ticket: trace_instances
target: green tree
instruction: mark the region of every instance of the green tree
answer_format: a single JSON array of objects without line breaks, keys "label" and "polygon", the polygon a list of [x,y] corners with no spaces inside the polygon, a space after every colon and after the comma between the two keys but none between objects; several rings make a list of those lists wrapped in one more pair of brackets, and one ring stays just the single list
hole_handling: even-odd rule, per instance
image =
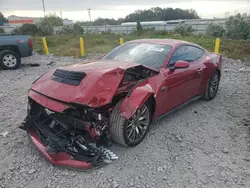
[{"label": "green tree", "polygon": [[207,34],[214,37],[223,37],[225,33],[225,29],[221,26],[217,24],[210,23],[207,28]]},{"label": "green tree", "polygon": [[92,22],[88,21],[85,21],[81,22],[77,21],[76,24],[84,26],[93,26],[93,22],[91,21]]},{"label": "green tree", "polygon": [[38,23],[38,27],[40,32],[39,35],[44,35],[44,36],[48,35],[48,36],[53,34],[54,30],[53,27],[58,26],[63,26],[63,20],[59,17],[54,14],[49,14],[51,15],[46,16]]},{"label": "green tree", "polygon": [[117,21],[117,24],[121,24],[125,21],[124,20],[123,18],[119,18]]},{"label": "green tree", "polygon": [[237,16],[230,16],[228,21],[226,23],[226,30],[227,30],[226,34],[227,38],[234,39],[242,39],[247,40],[245,39],[250,39],[250,20],[246,13],[242,15],[240,14],[235,15]]},{"label": "green tree", "polygon": [[84,31],[84,29],[79,25],[75,23],[73,26],[73,31],[74,35],[82,35]]},{"label": "green tree", "polygon": [[187,36],[191,35],[194,31],[194,30],[191,25],[183,24],[181,24],[179,25],[174,28],[174,33],[180,34],[182,36]]},{"label": "green tree", "polygon": [[2,28],[0,28],[0,34],[5,33],[5,30]]},{"label": "green tree", "polygon": [[82,27],[76,23],[72,26],[73,25],[65,25],[63,26],[61,31],[60,34],[67,35],[77,35],[75,36],[80,35],[82,35],[84,31]]},{"label": "green tree", "polygon": [[50,24],[52,26],[63,26],[63,20],[59,17],[55,15],[57,14],[50,14],[46,16],[41,20],[41,22],[39,23],[44,24]]},{"label": "green tree", "polygon": [[80,25],[84,26],[101,25],[115,25],[120,24],[124,22],[135,22],[140,21],[138,22],[147,21],[163,21],[181,19],[198,19],[199,17],[196,11],[193,9],[184,10],[179,8],[175,9],[171,8],[166,8],[155,7],[145,10],[136,10],[135,12],[128,15],[124,18],[119,18],[118,20],[112,19],[102,18],[98,18],[92,22],[87,21],[81,22],[76,22]]},{"label": "green tree", "polygon": [[159,7],[153,7],[153,8],[146,10],[138,10],[126,16],[124,20],[126,22],[145,21],[163,21],[181,19],[195,19],[199,18],[198,14],[197,13],[194,9],[185,10],[177,8],[178,9],[168,8],[163,8],[163,9]]},{"label": "green tree", "polygon": [[49,36],[53,34],[54,30],[53,26],[49,23],[45,23],[43,24],[39,23],[38,25],[39,33],[40,36]]},{"label": "green tree", "polygon": [[14,30],[10,33],[15,34],[30,35],[35,36],[39,34],[39,30],[37,26],[38,25],[32,24],[23,24],[23,25],[19,27],[14,29]]},{"label": "green tree", "polygon": [[4,25],[3,24],[8,22],[8,21],[0,11],[0,26]]},{"label": "green tree", "polygon": [[123,18],[119,18],[118,20],[106,18],[98,18],[93,21],[92,22],[88,21],[80,22],[75,22],[79,25],[86,26],[101,25],[114,25],[121,24],[123,22]]},{"label": "green tree", "polygon": [[93,25],[116,25],[117,24],[117,20],[113,19],[105,18],[96,18],[98,19],[94,20]]},{"label": "green tree", "polygon": [[138,33],[141,34],[143,31],[143,29],[141,24],[138,20],[137,23],[137,27],[136,28]]}]

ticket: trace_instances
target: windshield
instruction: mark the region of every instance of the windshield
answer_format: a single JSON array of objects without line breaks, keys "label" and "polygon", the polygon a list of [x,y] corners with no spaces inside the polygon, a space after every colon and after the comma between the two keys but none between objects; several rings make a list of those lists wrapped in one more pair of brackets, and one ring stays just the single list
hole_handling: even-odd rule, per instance
[{"label": "windshield", "polygon": [[128,43],[121,46],[115,49],[105,56],[104,57],[103,59],[110,60],[116,60],[120,61],[133,62],[157,69],[160,69],[165,61],[172,48],[171,46],[167,45],[156,44],[144,43],[136,43],[132,42],[134,43]]}]

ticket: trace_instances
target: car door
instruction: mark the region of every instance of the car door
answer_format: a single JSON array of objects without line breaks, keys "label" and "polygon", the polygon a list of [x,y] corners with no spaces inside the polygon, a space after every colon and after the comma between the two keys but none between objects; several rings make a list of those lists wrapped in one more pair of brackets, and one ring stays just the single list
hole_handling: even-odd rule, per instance
[{"label": "car door", "polygon": [[[196,95],[197,95],[199,86],[200,86],[202,77],[201,78],[202,69],[202,65],[199,60],[200,58],[197,52],[196,47],[189,45],[182,45],[177,48],[170,59],[167,67],[162,69],[161,71],[165,76],[165,80],[161,83],[159,91],[157,102],[161,107],[158,112],[158,115],[161,115],[176,107],[190,99]],[[178,60],[189,61],[189,67],[187,68],[173,70],[171,69]]]},{"label": "car door", "polygon": [[200,91],[202,91],[201,86],[202,88],[202,83],[204,76],[204,74],[206,70],[206,66],[204,64],[205,60],[206,62],[205,50],[198,47],[193,47],[194,52],[197,54],[197,60],[189,64],[195,69],[196,69],[197,73],[194,79],[195,79],[196,84],[197,84],[195,88],[194,89],[194,93],[195,95],[199,95],[204,94]]}]

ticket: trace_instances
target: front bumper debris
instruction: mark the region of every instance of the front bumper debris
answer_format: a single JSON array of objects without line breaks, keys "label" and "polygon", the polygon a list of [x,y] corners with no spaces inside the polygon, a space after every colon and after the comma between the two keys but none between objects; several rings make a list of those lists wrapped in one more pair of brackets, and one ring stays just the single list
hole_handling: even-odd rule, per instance
[{"label": "front bumper debris", "polygon": [[94,168],[98,168],[110,163],[113,161],[118,159],[118,156],[109,150],[109,149],[102,147],[99,148],[100,151],[102,156],[99,160],[93,161],[90,162],[77,160],[72,157],[69,153],[65,152],[46,152],[48,151],[47,147],[41,140],[35,130],[28,130],[28,135],[31,141],[39,152],[51,163],[54,165],[59,166],[74,168],[79,169],[86,170]]},{"label": "front bumper debris", "polygon": [[[85,169],[85,170],[93,168],[93,164],[85,162],[72,159],[72,158],[69,154],[65,152],[51,153],[47,153],[46,149],[46,145],[43,144],[38,135],[35,131],[30,130],[29,129],[28,134],[32,142],[38,150],[48,161],[54,165],[59,166],[70,167],[72,168]],[[98,165],[101,166],[102,166],[102,164]]]},{"label": "front bumper debris", "polygon": [[33,115],[28,115],[24,120],[22,124],[19,128],[27,131],[28,135],[30,139],[34,145],[38,150],[48,161],[54,165],[80,169],[84,170],[101,167],[105,165],[110,163],[118,158],[118,156],[105,147],[96,144],[95,140],[89,140],[89,133],[83,130],[80,131],[68,126],[67,121],[63,121],[63,119],[56,119],[58,118],[55,114],[51,114],[47,115],[45,119],[43,114],[40,116],[44,118],[31,117]]}]

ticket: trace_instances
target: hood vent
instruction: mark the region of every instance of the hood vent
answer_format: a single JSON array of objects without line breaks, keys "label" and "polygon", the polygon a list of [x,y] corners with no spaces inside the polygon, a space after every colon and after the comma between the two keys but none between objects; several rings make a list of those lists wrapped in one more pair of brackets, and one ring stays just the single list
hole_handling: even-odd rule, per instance
[{"label": "hood vent", "polygon": [[71,85],[79,85],[82,80],[86,75],[86,73],[85,72],[81,72],[69,71],[60,69],[56,69],[56,70],[52,76],[52,78],[51,79],[55,81]]}]

